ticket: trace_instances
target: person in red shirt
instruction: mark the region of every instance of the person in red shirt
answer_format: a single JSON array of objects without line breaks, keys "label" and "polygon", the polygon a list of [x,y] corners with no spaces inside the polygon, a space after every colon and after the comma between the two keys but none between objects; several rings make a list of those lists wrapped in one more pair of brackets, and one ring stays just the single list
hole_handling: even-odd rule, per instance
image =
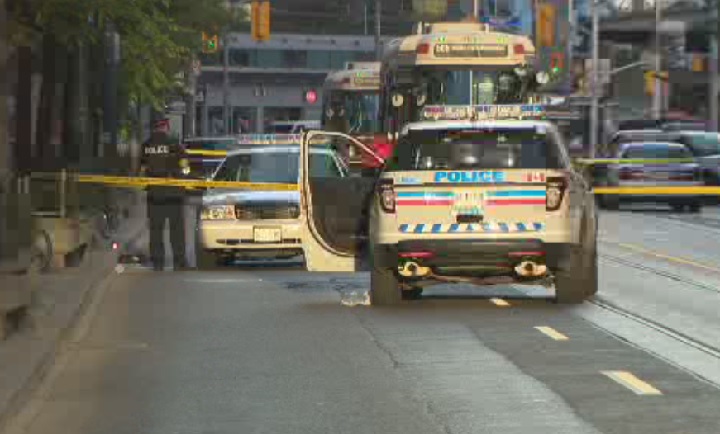
[{"label": "person in red shirt", "polygon": [[[371,148],[377,155],[386,160],[392,156],[394,146],[388,136],[381,134],[376,134],[374,137],[373,143]],[[362,158],[363,172],[363,176],[375,176],[384,164],[373,157],[373,156],[363,153]]]}]

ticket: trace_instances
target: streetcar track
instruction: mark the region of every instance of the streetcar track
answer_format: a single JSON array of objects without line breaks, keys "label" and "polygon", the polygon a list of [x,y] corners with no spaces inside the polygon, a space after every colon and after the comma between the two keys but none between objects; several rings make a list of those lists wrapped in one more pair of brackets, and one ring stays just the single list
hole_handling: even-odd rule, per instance
[{"label": "streetcar track", "polygon": [[[601,297],[597,297],[587,301],[587,303],[627,319],[647,328],[657,332],[673,340],[703,353],[715,359],[720,360],[720,348],[716,347],[693,338],[673,328],[669,327],[617,305]],[[594,325],[616,338],[632,346],[639,348],[668,363],[679,368],[707,384],[711,385],[716,388],[720,389],[720,384],[692,370],[682,366],[666,357],[656,352],[640,346],[628,339],[597,324]]]},{"label": "streetcar track", "polygon": [[677,282],[689,285],[702,290],[718,293],[720,293],[720,289],[716,287],[701,283],[680,275],[666,271],[662,269],[645,265],[637,262],[616,256],[603,253],[598,254],[601,259],[610,261],[622,265],[664,277]]}]

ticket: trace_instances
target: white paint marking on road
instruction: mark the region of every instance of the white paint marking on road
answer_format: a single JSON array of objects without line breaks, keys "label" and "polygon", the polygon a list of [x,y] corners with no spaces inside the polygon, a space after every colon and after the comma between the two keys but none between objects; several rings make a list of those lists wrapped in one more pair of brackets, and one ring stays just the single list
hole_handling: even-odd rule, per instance
[{"label": "white paint marking on road", "polygon": [[536,326],[534,328],[554,340],[559,341],[565,341],[569,340],[569,337],[559,332],[553,328],[545,326]]},{"label": "white paint marking on road", "polygon": [[601,371],[602,374],[610,378],[619,384],[629,389],[638,395],[662,395],[662,392],[648,383],[641,380],[631,373],[626,371]]},{"label": "white paint marking on road", "polygon": [[115,267],[115,269],[116,273],[120,274],[124,272],[125,271],[125,267],[123,265],[119,264]]},{"label": "white paint marking on road", "polygon": [[509,307],[510,305],[511,304],[502,299],[497,298],[494,298],[490,299],[490,301],[497,306],[502,307]]}]

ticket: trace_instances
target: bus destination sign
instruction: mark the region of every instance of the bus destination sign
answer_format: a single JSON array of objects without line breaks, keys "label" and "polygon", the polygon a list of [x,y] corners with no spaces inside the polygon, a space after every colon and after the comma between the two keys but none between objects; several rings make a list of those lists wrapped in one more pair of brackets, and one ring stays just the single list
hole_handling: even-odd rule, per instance
[{"label": "bus destination sign", "polygon": [[434,53],[435,57],[449,58],[460,57],[477,57],[494,58],[507,57],[508,53],[508,49],[507,45],[499,45],[477,44],[467,43],[465,44],[436,44],[434,48]]}]

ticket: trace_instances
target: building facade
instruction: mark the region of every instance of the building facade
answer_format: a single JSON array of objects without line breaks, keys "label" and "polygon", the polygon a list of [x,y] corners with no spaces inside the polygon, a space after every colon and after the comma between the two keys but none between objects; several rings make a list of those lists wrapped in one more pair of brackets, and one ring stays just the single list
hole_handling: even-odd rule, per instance
[{"label": "building facade", "polygon": [[[226,134],[266,132],[271,123],[281,121],[316,120],[321,119],[322,89],[324,79],[330,71],[343,68],[346,62],[359,61],[373,61],[375,57],[374,37],[370,36],[274,34],[270,40],[265,42],[255,42],[249,34],[234,33],[227,37],[224,52],[204,56],[201,60],[201,72],[197,82],[196,122],[198,135],[212,136]],[[230,109],[230,132],[224,128],[223,109],[226,103]],[[227,87],[225,80],[223,54],[227,54]]]}]

